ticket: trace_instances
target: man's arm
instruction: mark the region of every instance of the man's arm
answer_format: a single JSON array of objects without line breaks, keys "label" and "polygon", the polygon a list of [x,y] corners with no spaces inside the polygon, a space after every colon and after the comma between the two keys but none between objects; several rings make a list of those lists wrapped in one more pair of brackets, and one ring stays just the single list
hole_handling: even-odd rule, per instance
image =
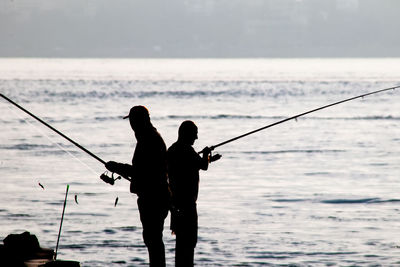
[{"label": "man's arm", "polygon": [[105,166],[110,172],[116,173],[124,177],[131,177],[132,175],[133,170],[133,166],[128,164],[119,163],[112,161],[110,161],[106,163]]},{"label": "man's arm", "polygon": [[200,164],[200,169],[205,170],[209,169],[208,168],[209,162],[210,162],[209,160],[211,152],[211,149],[209,147],[205,147],[202,151],[203,156],[201,157]]}]

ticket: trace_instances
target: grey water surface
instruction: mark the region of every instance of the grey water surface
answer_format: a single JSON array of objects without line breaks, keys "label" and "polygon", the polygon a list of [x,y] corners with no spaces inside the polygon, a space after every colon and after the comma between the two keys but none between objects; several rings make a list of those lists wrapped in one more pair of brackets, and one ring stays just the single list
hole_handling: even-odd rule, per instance
[{"label": "grey water surface", "polygon": [[[207,172],[201,172],[199,203],[199,239],[195,254],[196,266],[400,266],[400,93],[398,89],[346,103],[288,122],[217,148],[223,156],[221,160],[212,164]],[[130,162],[136,141],[127,121],[121,119],[133,105],[146,105],[149,109],[153,123],[169,146],[176,140],[178,127],[183,120],[192,120],[199,126],[199,140],[194,144],[197,150],[305,111],[350,97],[400,84],[400,59],[393,58],[377,59],[46,59],[2,58],[0,62],[0,92],[14,100],[106,161]],[[0,190],[0,238],[27,230],[37,235],[42,246],[55,249],[66,185],[70,187],[58,257],[78,261],[84,266],[145,266],[148,262],[147,251],[143,243],[135,195],[130,194],[128,181],[120,180],[113,187],[98,179],[105,170],[101,163],[0,98],[0,170],[2,176]],[[164,239],[168,266],[174,266],[174,236],[169,232],[169,216],[165,223]]]}]

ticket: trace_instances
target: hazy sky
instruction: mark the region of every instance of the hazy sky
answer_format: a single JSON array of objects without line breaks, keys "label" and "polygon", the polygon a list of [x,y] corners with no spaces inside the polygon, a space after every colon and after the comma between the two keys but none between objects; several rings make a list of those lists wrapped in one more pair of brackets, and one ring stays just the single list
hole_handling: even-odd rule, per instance
[{"label": "hazy sky", "polygon": [[400,57],[400,14],[400,0],[395,0],[0,0],[0,56],[57,57],[311,57]]}]

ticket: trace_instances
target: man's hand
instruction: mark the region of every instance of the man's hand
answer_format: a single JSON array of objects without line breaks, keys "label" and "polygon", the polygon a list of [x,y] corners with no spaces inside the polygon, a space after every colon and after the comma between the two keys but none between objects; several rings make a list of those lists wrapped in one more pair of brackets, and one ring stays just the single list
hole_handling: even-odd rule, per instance
[{"label": "man's hand", "polygon": [[203,157],[206,156],[207,156],[211,153],[212,149],[209,147],[205,147],[201,152],[203,153]]},{"label": "man's hand", "polygon": [[111,172],[119,173],[120,171],[120,163],[118,163],[114,161],[108,161],[105,165],[106,168]]},{"label": "man's hand", "polygon": [[129,180],[130,180],[129,177],[133,178],[132,177],[132,172],[133,170],[132,165],[121,163],[116,162],[112,161],[110,161],[106,163],[105,166],[109,172],[116,173],[125,178]]}]

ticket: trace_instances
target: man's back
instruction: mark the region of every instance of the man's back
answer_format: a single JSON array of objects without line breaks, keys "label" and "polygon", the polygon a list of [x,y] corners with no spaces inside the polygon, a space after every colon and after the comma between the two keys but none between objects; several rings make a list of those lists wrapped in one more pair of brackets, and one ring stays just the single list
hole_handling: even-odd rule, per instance
[{"label": "man's back", "polygon": [[154,196],[161,197],[168,191],[167,178],[167,172],[166,147],[164,141],[155,128],[147,129],[138,140],[132,160],[132,169],[133,185],[138,195],[143,197],[146,196]]},{"label": "man's back", "polygon": [[199,181],[199,170],[201,167],[202,161],[201,157],[197,154],[191,146],[178,141],[171,146],[168,150],[167,156],[168,160],[168,172],[170,185],[173,197],[174,204],[178,206],[189,205],[195,203],[198,195]]}]

